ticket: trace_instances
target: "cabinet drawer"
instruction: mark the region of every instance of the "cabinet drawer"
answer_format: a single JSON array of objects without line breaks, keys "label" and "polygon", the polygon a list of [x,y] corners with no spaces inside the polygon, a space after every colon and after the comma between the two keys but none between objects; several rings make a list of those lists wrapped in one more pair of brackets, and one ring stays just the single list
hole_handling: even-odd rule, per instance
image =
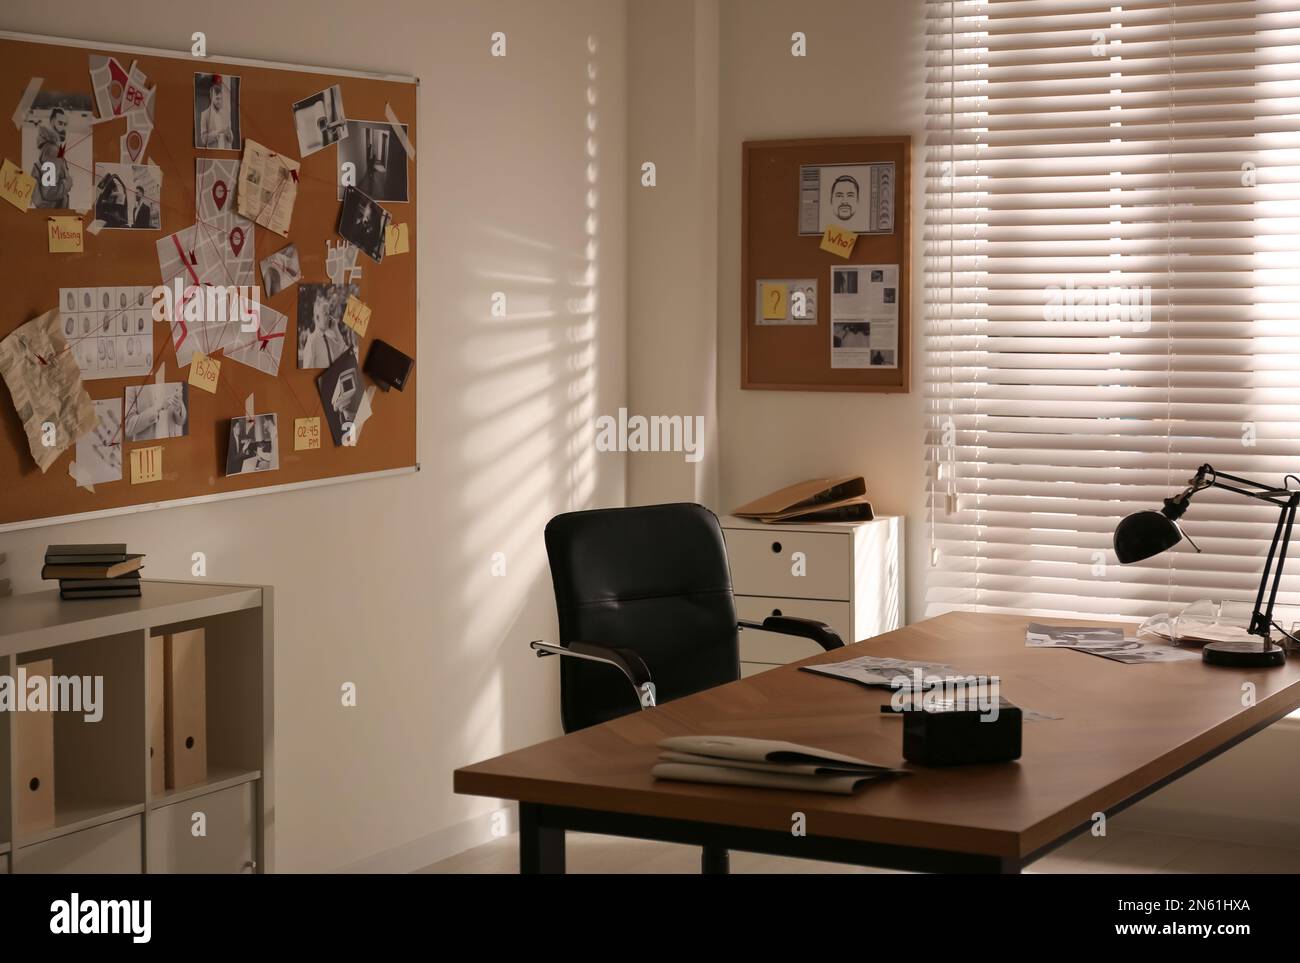
[{"label": "cabinet drawer", "polygon": [[[737,596],[735,601],[739,618],[759,622],[774,614],[804,618],[826,623],[839,634],[847,645],[854,641],[853,608],[851,603],[801,599]],[[808,639],[749,629],[740,632],[740,653],[742,661],[754,663],[782,664],[803,659],[824,651],[818,644]]]},{"label": "cabinet drawer", "polygon": [[[181,874],[194,873],[217,874],[249,873],[255,870],[253,855],[255,826],[254,817],[254,787],[252,783],[245,784],[164,806],[149,813],[148,872]],[[206,836],[194,836],[194,813],[204,813]]]},{"label": "cabinet drawer", "polygon": [[18,849],[14,854],[14,872],[26,874],[54,874],[65,873],[88,874],[137,874],[141,872],[142,826],[140,817],[133,816]]},{"label": "cabinet drawer", "polygon": [[8,855],[0,855],[0,875],[8,874],[9,870],[9,859]]},{"label": "cabinet drawer", "polygon": [[[768,531],[728,529],[725,533],[732,573],[733,589],[737,595],[750,595],[847,601],[851,599],[852,561],[851,554],[853,541],[850,534],[813,533],[775,529]],[[797,552],[803,553],[802,575],[794,575],[795,565],[792,555]]]}]

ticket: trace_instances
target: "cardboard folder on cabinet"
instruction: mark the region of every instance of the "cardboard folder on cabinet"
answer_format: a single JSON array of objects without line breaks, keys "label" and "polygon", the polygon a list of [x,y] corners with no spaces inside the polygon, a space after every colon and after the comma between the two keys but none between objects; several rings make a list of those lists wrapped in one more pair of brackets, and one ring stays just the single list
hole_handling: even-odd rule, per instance
[{"label": "cardboard folder on cabinet", "polygon": [[166,789],[180,789],[204,781],[207,776],[205,635],[203,629],[168,634],[164,637],[165,761]]},{"label": "cardboard folder on cabinet", "polygon": [[165,636],[160,635],[147,638],[148,679],[147,688],[147,718],[151,793],[157,795],[163,793],[166,787],[165,766]]},{"label": "cardboard folder on cabinet", "polygon": [[767,523],[791,522],[869,521],[874,518],[872,507],[866,496],[865,481],[862,476],[842,476],[835,478],[810,479],[784,488],[735,509],[732,514],[738,517],[755,519]]},{"label": "cardboard folder on cabinet", "polygon": [[[55,824],[54,715],[53,711],[25,711],[13,713],[15,755],[14,764],[14,823],[18,834],[32,833]],[[23,664],[27,678],[52,678],[54,670],[52,658]]]}]

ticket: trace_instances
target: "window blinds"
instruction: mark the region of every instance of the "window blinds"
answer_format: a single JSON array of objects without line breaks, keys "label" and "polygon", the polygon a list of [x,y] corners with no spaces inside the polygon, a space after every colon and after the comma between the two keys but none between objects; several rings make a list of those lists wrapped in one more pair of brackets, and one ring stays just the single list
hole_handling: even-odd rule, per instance
[{"label": "window blinds", "polygon": [[[1110,546],[1116,521],[1133,510],[1158,507],[1206,462],[1225,472],[1277,483],[1300,462],[1300,0],[1107,3],[1088,0],[927,0],[926,271],[926,369],[931,533],[928,611],[959,607],[1143,616],[1205,598],[1253,598],[1278,513],[1272,507],[1223,491],[1199,493],[1181,524],[1204,552],[1183,544],[1144,563],[1120,567]],[[1278,605],[1300,603],[1300,549],[1296,545]]]}]

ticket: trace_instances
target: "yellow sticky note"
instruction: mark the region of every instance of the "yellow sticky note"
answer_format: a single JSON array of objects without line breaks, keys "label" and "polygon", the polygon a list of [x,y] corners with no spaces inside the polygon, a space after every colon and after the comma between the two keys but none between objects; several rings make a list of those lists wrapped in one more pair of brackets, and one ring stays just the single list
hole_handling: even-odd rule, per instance
[{"label": "yellow sticky note", "polygon": [[0,168],[0,196],[23,212],[27,211],[36,183],[34,178],[20,169],[6,158]]},{"label": "yellow sticky note", "polygon": [[787,300],[788,292],[785,284],[764,282],[761,286],[762,314],[763,320],[784,320],[787,313]]},{"label": "yellow sticky note", "polygon": [[407,223],[391,225],[387,228],[385,238],[385,256],[409,253],[409,228]]},{"label": "yellow sticky note", "polygon": [[320,417],[311,417],[309,418],[296,418],[294,426],[294,451],[319,449],[321,445]]},{"label": "yellow sticky note", "polygon": [[83,253],[84,226],[81,219],[75,216],[53,216],[48,219],[48,248],[50,253]]},{"label": "yellow sticky note", "polygon": [[195,351],[192,357],[191,369],[188,383],[193,386],[215,394],[219,378],[221,363],[218,359],[209,357],[200,352]]},{"label": "yellow sticky note", "polygon": [[850,256],[855,245],[858,236],[853,232],[832,226],[827,229],[820,245],[820,249],[836,255],[846,259]]},{"label": "yellow sticky note", "polygon": [[353,296],[349,296],[345,308],[343,321],[361,337],[365,336],[372,310],[366,305]]},{"label": "yellow sticky note", "polygon": [[162,454],[163,450],[161,446],[150,447],[133,449],[130,453],[131,471],[131,484],[137,484],[162,480]]}]

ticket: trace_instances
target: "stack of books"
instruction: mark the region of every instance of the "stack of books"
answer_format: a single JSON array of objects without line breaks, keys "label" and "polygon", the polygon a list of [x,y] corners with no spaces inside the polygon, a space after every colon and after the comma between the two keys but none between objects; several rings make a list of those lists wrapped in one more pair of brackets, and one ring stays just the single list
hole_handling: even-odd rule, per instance
[{"label": "stack of books", "polygon": [[663,739],[658,744],[661,751],[658,762],[652,769],[652,777],[659,779],[849,795],[866,783],[885,777],[903,775],[908,772],[821,749],[780,741],[724,736],[682,736]]},{"label": "stack of books", "polygon": [[143,566],[143,554],[127,554],[126,544],[91,544],[87,545],[51,545],[47,549],[41,578],[48,580],[55,579],[59,580],[61,600],[128,597],[140,597],[140,571]]}]

